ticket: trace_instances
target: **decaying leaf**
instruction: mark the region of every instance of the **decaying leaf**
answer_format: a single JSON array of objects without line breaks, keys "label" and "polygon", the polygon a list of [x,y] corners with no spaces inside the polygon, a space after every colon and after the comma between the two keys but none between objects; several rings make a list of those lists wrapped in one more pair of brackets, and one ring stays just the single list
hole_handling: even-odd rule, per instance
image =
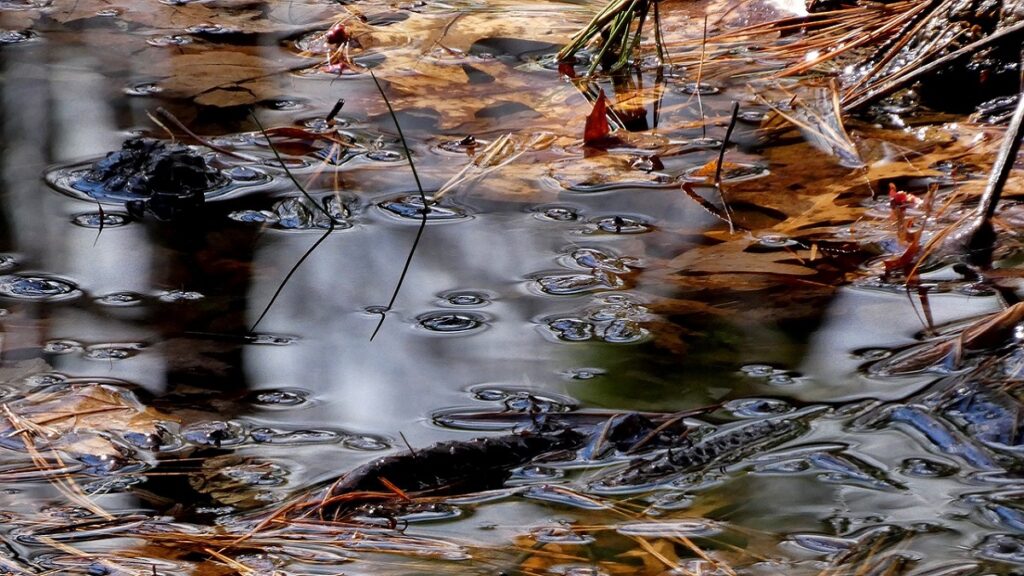
[{"label": "decaying leaf", "polygon": [[608,137],[611,132],[607,117],[607,100],[604,91],[601,90],[586,121],[585,126],[583,139],[586,144],[593,144],[601,141]]},{"label": "decaying leaf", "polygon": [[122,457],[121,447],[139,444],[126,441],[127,435],[139,438],[160,438],[162,422],[173,422],[175,418],[142,404],[131,391],[116,384],[85,381],[58,383],[7,403],[3,406],[16,421],[6,418],[0,426],[0,434],[7,436],[7,446],[17,447],[22,443],[17,440],[19,434],[31,434],[34,449],[56,449],[75,458]]}]

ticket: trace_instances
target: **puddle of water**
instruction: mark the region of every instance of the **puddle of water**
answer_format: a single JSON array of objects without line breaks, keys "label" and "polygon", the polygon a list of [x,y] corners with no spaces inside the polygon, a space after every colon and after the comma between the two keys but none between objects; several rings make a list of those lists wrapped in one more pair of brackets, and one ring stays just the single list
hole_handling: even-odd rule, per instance
[{"label": "puddle of water", "polygon": [[[907,375],[873,370],[909,346],[929,346],[919,315],[891,284],[865,282],[835,293],[804,283],[729,279],[729,253],[673,271],[680,254],[726,244],[719,221],[680,193],[682,181],[709,183],[733,99],[746,100],[743,78],[698,79],[688,69],[667,67],[659,87],[651,71],[600,83],[621,110],[638,93],[642,104],[622,124],[634,134],[597,155],[578,141],[591,96],[558,76],[551,54],[597,7],[551,3],[362,4],[350,27],[354,64],[327,60],[322,23],[342,9],[328,2],[261,14],[188,1],[146,8],[127,0],[108,5],[82,1],[72,8],[0,1],[0,177],[0,325],[0,398],[8,410],[0,457],[0,571],[151,574],[202,573],[219,560],[175,550],[191,535],[205,543],[216,525],[245,534],[255,514],[380,457],[424,449],[434,442],[510,433],[567,417],[590,433],[631,410],[665,413],[714,405],[713,412],[680,419],[694,434],[675,455],[655,446],[645,457],[673,468],[664,474],[639,475],[644,486],[615,484],[635,454],[616,447],[589,447],[511,468],[508,486],[455,500],[359,508],[360,529],[336,527],[329,542],[309,535],[263,541],[231,558],[256,573],[415,574],[425,570],[557,574],[650,573],[724,573],[725,563],[748,573],[818,574],[829,566],[888,574],[885,563],[913,566],[913,574],[1010,573],[1024,563],[1020,539],[1024,506],[1016,490],[1018,401],[1010,392],[977,390],[958,373],[976,366],[937,362]],[[81,179],[95,162],[133,136],[167,137],[146,115],[163,105],[219,149],[212,151],[167,125],[209,169],[200,218],[177,222],[131,187],[102,188]],[[768,273],[781,276],[816,260],[803,229],[751,233],[740,252],[770,258]],[[507,134],[552,134],[551,144],[528,150],[508,165],[438,193],[474,156]],[[938,326],[999,311],[994,293],[961,288],[930,296],[930,320]],[[723,169],[723,183],[740,194],[783,178],[769,160],[743,149]],[[426,194],[421,198],[391,118],[362,66],[373,67],[390,95]],[[306,195],[300,194],[250,117],[256,112]],[[1007,350],[993,370],[988,376],[1013,382],[1016,358]],[[787,215],[781,199],[757,213],[768,222]],[[39,445],[26,446],[15,429],[36,429]],[[630,444],[657,443],[661,430],[632,437]],[[393,305],[389,304],[413,245],[417,246]],[[67,472],[88,498],[54,480]],[[766,111],[750,106],[740,120],[757,123]],[[557,15],[558,23],[539,31],[537,21]],[[675,543],[690,537],[706,554]],[[125,201],[150,202],[140,213]]]}]

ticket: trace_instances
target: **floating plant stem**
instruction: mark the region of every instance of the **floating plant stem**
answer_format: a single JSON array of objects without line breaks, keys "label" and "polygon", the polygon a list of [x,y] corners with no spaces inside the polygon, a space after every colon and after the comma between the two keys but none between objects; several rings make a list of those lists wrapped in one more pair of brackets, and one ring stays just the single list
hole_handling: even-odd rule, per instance
[{"label": "floating plant stem", "polygon": [[171,113],[162,107],[156,109],[157,114],[167,119],[197,142],[210,149],[232,157],[251,162],[256,162],[258,159],[226,149],[216,145],[192,131],[179,120]]},{"label": "floating plant stem", "polygon": [[251,112],[251,117],[268,144],[276,159],[288,177],[301,193],[311,202],[315,209],[327,216],[328,228],[320,238],[308,249],[304,253],[290,269],[281,282],[259,316],[249,329],[250,334],[254,332],[260,323],[269,312],[286,285],[301,265],[326,239],[335,229],[335,218],[311,196],[306,189],[294,176],[274,145],[264,127],[255,114]]},{"label": "floating plant stem", "polygon": [[372,70],[368,70],[371,77],[386,106],[395,126],[418,190],[422,205],[421,220],[415,237],[403,267],[388,304],[384,308],[379,310],[380,318],[370,338],[371,342],[380,330],[386,318],[386,314],[391,310],[397,298],[411,265],[411,263],[426,226],[428,214],[430,210],[429,204],[413,160],[412,155],[401,127],[390,101],[377,78]]}]

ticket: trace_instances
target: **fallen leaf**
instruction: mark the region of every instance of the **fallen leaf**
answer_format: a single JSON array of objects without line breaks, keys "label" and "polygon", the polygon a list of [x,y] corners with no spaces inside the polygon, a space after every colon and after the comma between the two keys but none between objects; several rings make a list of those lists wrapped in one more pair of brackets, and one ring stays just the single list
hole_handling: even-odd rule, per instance
[{"label": "fallen leaf", "polygon": [[590,113],[587,117],[584,133],[584,142],[587,144],[593,144],[603,140],[608,137],[611,132],[607,117],[607,105],[605,93],[601,90]]}]

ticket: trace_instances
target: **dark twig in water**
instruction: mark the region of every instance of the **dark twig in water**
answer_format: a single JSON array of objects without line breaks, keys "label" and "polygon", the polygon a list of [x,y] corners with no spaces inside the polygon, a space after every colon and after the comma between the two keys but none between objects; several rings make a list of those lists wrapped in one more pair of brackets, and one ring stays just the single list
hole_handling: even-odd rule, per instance
[{"label": "dark twig in water", "polygon": [[99,200],[96,200],[96,203],[99,214],[99,224],[96,236],[93,243],[94,248],[98,243],[98,241],[104,229],[105,221],[105,213],[102,204]]},{"label": "dark twig in water", "polygon": [[399,434],[404,443],[409,451],[414,457],[417,456],[417,452],[411,445],[407,439],[403,432],[399,431]]},{"label": "dark twig in water", "polygon": [[254,113],[250,115],[267,142],[276,159],[291,181],[306,198],[312,202],[314,208],[322,213],[327,217],[328,227],[324,233],[299,259],[291,268],[278,286],[271,298],[259,316],[249,329],[250,334],[255,332],[256,328],[268,313],[293,275],[303,263],[327,238],[335,229],[335,220],[328,210],[321,206],[319,202],[311,196],[302,184],[297,180],[272,142],[264,127]]},{"label": "dark twig in water", "polygon": [[411,265],[412,260],[426,226],[428,214],[430,210],[428,202],[405,137],[389,99],[372,70],[368,70],[387,108],[396,129],[417,187],[422,205],[421,218],[418,230],[388,304],[384,308],[377,311],[381,316],[370,338],[371,342],[375,338],[385,321],[387,312],[391,310],[397,298]]},{"label": "dark twig in water", "polygon": [[733,102],[733,105],[730,122],[728,126],[720,148],[714,178],[714,186],[718,190],[725,214],[729,225],[730,233],[734,233],[735,229],[730,208],[724,195],[724,191],[722,185],[722,172],[724,161],[725,152],[738,118],[739,106],[739,102]]},{"label": "dark twig in water", "polygon": [[327,122],[332,122],[342,109],[345,103],[344,99],[339,98],[329,113],[326,117]]},{"label": "dark twig in water", "polygon": [[703,25],[703,29],[700,58],[699,60],[695,88],[695,92],[699,110],[702,126],[702,137],[707,138],[707,129],[701,95],[702,89],[702,85],[703,69],[706,56],[707,36],[707,27],[708,19],[705,14]]},{"label": "dark twig in water", "polygon": [[991,254],[994,248],[995,234],[991,221],[995,214],[1004,187],[1013,168],[1021,146],[1021,141],[1024,136],[1024,91],[1018,97],[1017,105],[998,153],[980,203],[976,219],[968,232],[966,247],[969,252],[969,259],[973,262],[987,267],[991,262]]}]

